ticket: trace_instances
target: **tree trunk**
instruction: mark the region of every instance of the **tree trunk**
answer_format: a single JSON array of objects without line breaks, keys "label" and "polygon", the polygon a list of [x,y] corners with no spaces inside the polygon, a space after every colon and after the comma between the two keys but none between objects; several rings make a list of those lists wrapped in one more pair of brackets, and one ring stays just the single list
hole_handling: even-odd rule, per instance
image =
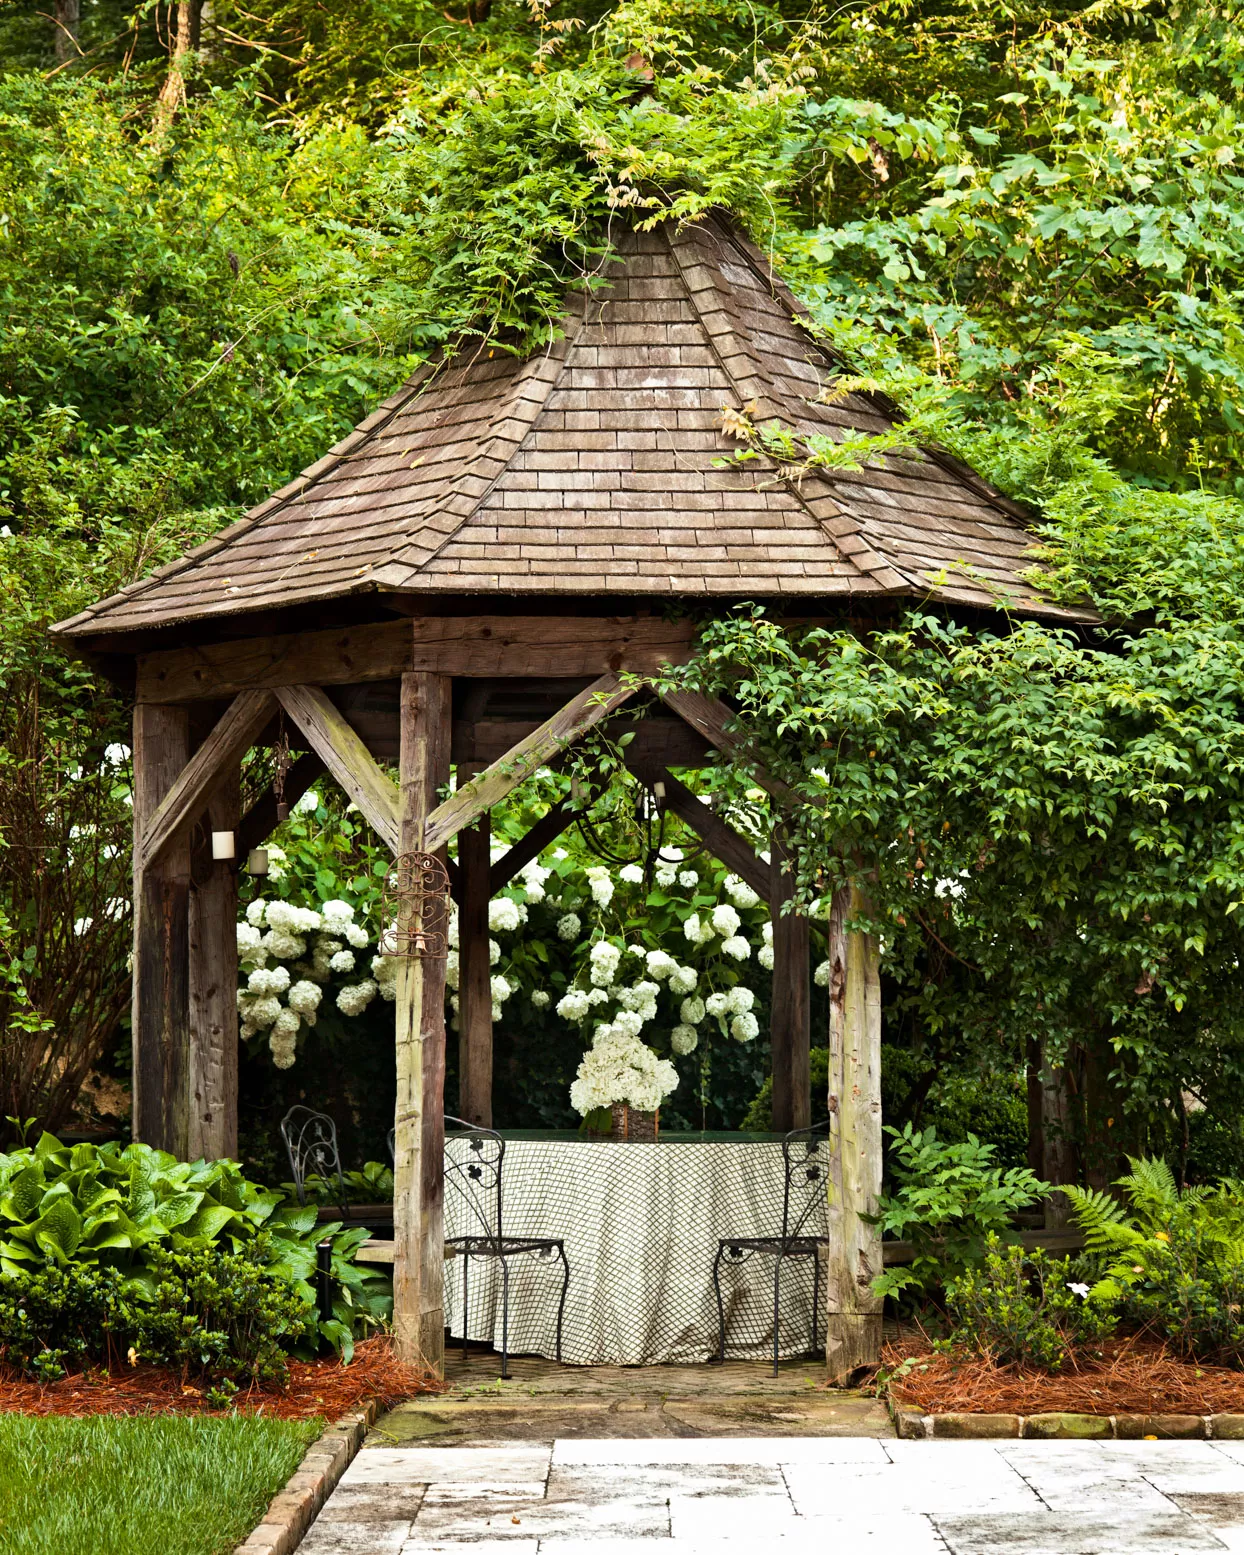
[{"label": "tree trunk", "polygon": [[180,0],[171,16],[170,57],[169,69],[159,95],[156,116],[157,123],[167,126],[173,116],[184,103],[186,96],[185,75],[192,55],[198,48],[202,0]]},{"label": "tree trunk", "polygon": [[[1044,1173],[1046,1180],[1056,1186],[1077,1181],[1074,1134],[1074,1110],[1072,1075],[1068,1064],[1056,1068],[1045,1066],[1042,1072],[1042,1107],[1044,1150]],[[1067,1225],[1070,1217],[1070,1206],[1065,1194],[1053,1192],[1046,1203],[1045,1223],[1046,1229],[1059,1229]]]},{"label": "tree trunk", "polygon": [[874,937],[846,930],[847,919],[863,910],[862,898],[854,887],[835,893],[830,923],[830,962],[829,1099],[832,1153],[829,1245],[827,1259],[827,1365],[831,1384],[846,1385],[859,1369],[879,1362],[883,1300],[872,1293],[871,1281],[883,1271],[880,1232],[859,1218],[861,1213],[876,1214],[882,1179],[880,1075],[881,1004],[878,945]]},{"label": "tree trunk", "polygon": [[80,0],[56,0],[55,11],[55,36],[54,43],[56,64],[61,67],[79,56],[81,52],[78,44],[80,13]]}]

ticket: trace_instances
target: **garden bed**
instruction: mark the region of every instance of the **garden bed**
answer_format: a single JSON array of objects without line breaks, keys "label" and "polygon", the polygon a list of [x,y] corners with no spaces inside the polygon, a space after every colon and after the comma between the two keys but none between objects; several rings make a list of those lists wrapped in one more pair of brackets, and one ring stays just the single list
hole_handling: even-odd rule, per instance
[{"label": "garden bed", "polygon": [[1107,1340],[1101,1347],[1101,1358],[1073,1357],[1063,1372],[1050,1373],[1033,1367],[1002,1366],[985,1357],[960,1357],[937,1354],[925,1340],[902,1340],[884,1347],[882,1365],[891,1378],[889,1392],[893,1407],[929,1415],[948,1413],[1030,1416],[1054,1412],[1104,1416],[1244,1414],[1244,1372],[1180,1360],[1159,1340],[1142,1335]]},{"label": "garden bed", "polygon": [[[358,1343],[349,1366],[333,1356],[309,1362],[290,1361],[288,1382],[283,1389],[253,1387],[236,1395],[225,1412],[239,1411],[285,1419],[337,1418],[358,1408],[364,1400],[375,1400],[382,1409],[419,1393],[438,1391],[442,1384],[420,1369],[399,1362],[387,1337],[377,1337]],[[213,1412],[201,1386],[183,1381],[181,1373],[169,1368],[142,1365],[111,1370],[91,1369],[50,1382],[38,1382],[0,1367],[0,1412],[48,1416],[187,1414]]]}]

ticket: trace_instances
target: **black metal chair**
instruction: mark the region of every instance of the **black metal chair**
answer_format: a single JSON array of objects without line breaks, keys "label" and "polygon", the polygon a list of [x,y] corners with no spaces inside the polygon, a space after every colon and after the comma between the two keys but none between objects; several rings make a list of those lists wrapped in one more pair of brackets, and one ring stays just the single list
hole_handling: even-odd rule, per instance
[{"label": "black metal chair", "polygon": [[794,1130],[783,1136],[784,1185],[781,1233],[771,1236],[721,1238],[712,1269],[719,1321],[718,1364],[724,1363],[726,1347],[726,1320],[720,1280],[722,1262],[737,1267],[757,1254],[775,1257],[773,1281],[773,1373],[778,1376],[780,1283],[784,1262],[789,1259],[812,1259],[813,1291],[810,1352],[817,1351],[817,1321],[819,1305],[820,1248],[828,1244],[829,1237],[805,1233],[805,1227],[827,1194],[829,1182],[829,1122],[806,1129]]},{"label": "black metal chair", "polygon": [[[505,1142],[498,1132],[446,1115],[444,1176],[447,1200],[452,1190],[464,1209],[470,1232],[446,1238],[446,1245],[461,1258],[463,1273],[463,1355],[467,1352],[469,1332],[469,1267],[472,1258],[493,1259],[499,1263],[502,1282],[502,1315],[501,1378],[508,1378],[508,1336],[510,1281],[509,1259],[529,1253],[546,1260],[556,1253],[564,1270],[557,1314],[556,1359],[561,1361],[563,1322],[570,1272],[562,1239],[508,1235],[504,1233],[502,1188]],[[450,1144],[459,1146],[451,1153]]]},{"label": "black metal chair", "polygon": [[335,1122],[330,1116],[301,1105],[294,1105],[280,1122],[280,1132],[286,1149],[296,1193],[300,1204],[306,1206],[306,1183],[309,1176],[316,1176],[328,1183],[335,1183],[337,1205],[344,1219],[350,1219],[348,1196],[341,1165]]}]

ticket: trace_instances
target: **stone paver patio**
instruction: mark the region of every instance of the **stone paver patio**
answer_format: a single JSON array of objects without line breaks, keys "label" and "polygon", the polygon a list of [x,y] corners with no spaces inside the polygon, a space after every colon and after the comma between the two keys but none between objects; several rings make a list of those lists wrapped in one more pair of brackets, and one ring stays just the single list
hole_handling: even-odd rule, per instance
[{"label": "stone paver patio", "polygon": [[703,1555],[720,1550],[917,1555],[1181,1555],[1207,1551],[1244,1551],[1244,1442],[909,1442],[862,1436],[736,1436],[502,1441],[490,1446],[365,1446],[300,1547],[300,1555],[426,1555],[470,1549],[477,1555],[577,1555],[590,1550],[602,1555]]}]

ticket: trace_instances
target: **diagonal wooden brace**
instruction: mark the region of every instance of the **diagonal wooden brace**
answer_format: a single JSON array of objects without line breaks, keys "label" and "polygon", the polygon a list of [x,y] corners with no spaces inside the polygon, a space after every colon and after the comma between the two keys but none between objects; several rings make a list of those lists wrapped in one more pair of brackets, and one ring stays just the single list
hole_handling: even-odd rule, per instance
[{"label": "diagonal wooden brace", "polygon": [[613,713],[642,688],[643,682],[634,679],[623,685],[618,674],[610,672],[592,683],[543,724],[439,806],[427,818],[423,844],[426,851],[435,852],[535,772],[591,728]]},{"label": "diagonal wooden brace", "polygon": [[284,686],[276,689],[277,698],[331,774],[393,854],[399,851],[399,795],[397,785],[385,774],[354,729],[322,689],[312,686]]},{"label": "diagonal wooden brace", "polygon": [[271,717],[276,705],[272,692],[264,690],[239,693],[214,728],[185,766],[142,831],[135,852],[135,867],[139,872],[149,867],[165,849],[199,818],[210,801],[235,773],[239,762]]},{"label": "diagonal wooden brace", "polygon": [[740,755],[744,741],[726,727],[738,717],[723,702],[692,691],[665,691],[660,693],[661,700],[714,746],[733,759],[738,759],[749,768],[757,784],[775,798],[784,799],[793,796],[789,785],[771,776],[759,765],[745,761]]},{"label": "diagonal wooden brace", "polygon": [[664,784],[666,804],[670,811],[699,836],[714,857],[742,879],[767,903],[771,898],[773,880],[771,866],[759,857],[749,842],[711,810],[696,794],[666,769],[646,769],[639,774],[649,786],[658,781]]}]

